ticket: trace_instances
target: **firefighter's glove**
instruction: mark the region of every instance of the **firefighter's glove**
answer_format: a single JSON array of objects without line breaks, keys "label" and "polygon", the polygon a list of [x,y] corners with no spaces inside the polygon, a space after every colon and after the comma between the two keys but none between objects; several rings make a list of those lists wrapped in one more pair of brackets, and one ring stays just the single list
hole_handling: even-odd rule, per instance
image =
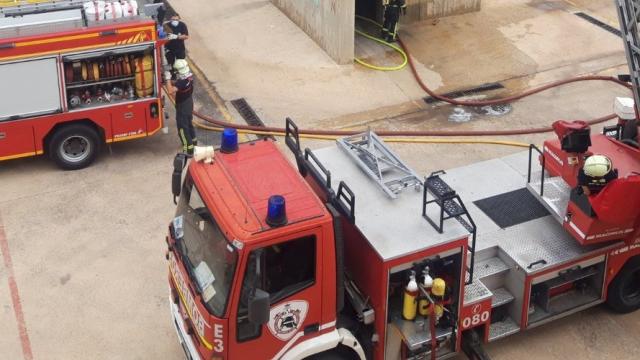
[{"label": "firefighter's glove", "polygon": [[168,40],[174,40],[178,39],[178,35],[171,33],[172,34],[168,34],[167,37]]}]

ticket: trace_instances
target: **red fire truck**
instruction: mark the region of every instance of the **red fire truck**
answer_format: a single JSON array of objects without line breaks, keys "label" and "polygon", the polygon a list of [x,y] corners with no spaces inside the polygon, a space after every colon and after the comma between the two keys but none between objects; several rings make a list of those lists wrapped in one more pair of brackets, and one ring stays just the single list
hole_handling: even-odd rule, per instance
[{"label": "red fire truck", "polygon": [[[179,198],[176,216],[169,228],[167,240],[173,321],[186,354],[192,359],[444,359],[463,351],[472,359],[488,359],[480,344],[506,337],[606,302],[615,312],[629,312],[640,308],[640,154],[629,120],[637,128],[635,117],[605,130],[605,134],[593,134],[581,123],[556,123],[558,138],[522,153],[419,177],[372,132],[340,139],[336,145],[315,151],[301,149],[296,126],[288,119],[286,143],[295,156],[297,170],[271,140],[260,140],[238,145],[231,129],[224,130],[221,149],[197,150],[193,161],[179,154],[174,161],[173,194]],[[577,194],[575,177],[589,154],[604,154],[611,159],[619,174],[599,195]]]},{"label": "red fire truck", "polygon": [[158,39],[155,22],[151,18],[140,14],[135,0],[83,1],[68,0],[31,3],[23,0],[0,8],[0,77],[3,81],[0,94],[0,161],[46,153],[63,169],[78,169],[91,165],[101,145],[149,136],[162,129],[161,56],[162,40]]},{"label": "red fire truck", "polygon": [[[290,164],[274,142],[266,139],[238,145],[233,129],[225,129],[220,150],[197,148],[194,159],[176,155],[171,190],[180,201],[167,237],[171,312],[178,336],[188,359],[445,359],[463,351],[470,359],[489,359],[481,345],[564,317],[605,302],[613,311],[625,313],[640,309],[640,145],[638,113],[640,78],[639,0],[617,1],[635,99],[615,99],[619,123],[597,134],[583,122],[555,122],[556,139],[546,141],[541,148],[531,145],[530,151],[419,177],[372,132],[340,139],[333,146],[315,151],[301,149],[297,126],[287,119],[286,144],[295,157],[296,167]],[[605,170],[616,177],[597,179],[598,191],[583,187],[582,172],[594,155],[607,159]]]}]

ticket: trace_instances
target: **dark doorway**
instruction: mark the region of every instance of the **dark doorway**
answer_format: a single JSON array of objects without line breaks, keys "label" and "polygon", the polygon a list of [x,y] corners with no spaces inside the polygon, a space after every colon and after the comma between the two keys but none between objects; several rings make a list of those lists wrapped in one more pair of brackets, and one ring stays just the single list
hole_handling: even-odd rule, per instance
[{"label": "dark doorway", "polygon": [[360,16],[364,17],[378,21],[381,21],[382,15],[382,0],[355,0],[356,8],[356,16]]}]

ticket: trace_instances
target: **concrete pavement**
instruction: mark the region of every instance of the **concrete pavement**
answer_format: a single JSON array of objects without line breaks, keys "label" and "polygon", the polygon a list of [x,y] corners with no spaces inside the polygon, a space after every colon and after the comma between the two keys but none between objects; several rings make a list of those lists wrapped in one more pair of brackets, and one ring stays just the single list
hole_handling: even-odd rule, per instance
[{"label": "concrete pavement", "polygon": [[[10,270],[4,258],[0,270],[0,359],[31,359],[24,355],[25,337],[18,330],[24,325],[33,359],[179,359],[183,355],[170,323],[164,238],[167,224],[174,211],[170,190],[171,159],[179,147],[172,121],[169,134],[116,145],[104,151],[94,167],[75,172],[61,172],[42,157],[0,163],[0,227],[12,260]],[[614,96],[629,93],[616,86],[598,83],[569,85],[514,104],[513,112],[501,117],[477,116],[469,123],[452,123],[447,120],[453,109],[447,105],[423,103],[423,94],[407,71],[380,74],[354,65],[337,66],[318,46],[267,1],[247,0],[175,0],[171,2],[190,26],[189,54],[225,101],[244,96],[268,125],[283,125],[284,116],[293,116],[302,127],[414,129],[483,129],[537,127],[561,118],[590,118],[610,113]],[[615,74],[626,71],[621,40],[572,14],[581,10],[615,26],[617,21],[611,3],[593,0],[552,1],[486,0],[483,12],[412,25],[401,30],[424,77],[439,93],[472,87],[488,82],[501,82],[506,89],[482,95],[494,97],[576,74],[595,73]],[[640,332],[640,313],[620,316],[599,307],[489,345],[489,353],[496,359],[632,359],[640,349],[634,335]],[[517,149],[474,145],[421,145],[397,144],[391,145],[419,174],[511,153]],[[373,61],[395,63],[396,55],[356,37],[357,48]],[[225,114],[204,95],[197,102],[206,112],[223,119]],[[539,143],[551,134],[519,137],[511,140]],[[24,321],[16,314],[15,293],[19,298]],[[325,141],[303,141],[313,148],[326,145]],[[14,278],[17,291],[9,285]]]}]

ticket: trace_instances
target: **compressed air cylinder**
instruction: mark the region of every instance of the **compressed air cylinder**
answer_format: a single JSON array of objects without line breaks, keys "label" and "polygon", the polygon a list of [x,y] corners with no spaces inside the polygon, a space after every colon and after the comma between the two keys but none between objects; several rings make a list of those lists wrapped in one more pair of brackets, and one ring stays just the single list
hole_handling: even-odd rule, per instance
[{"label": "compressed air cylinder", "polygon": [[[425,267],[423,271],[423,280],[422,284],[425,290],[428,292],[431,290],[433,283],[433,279],[429,273],[429,267]],[[419,314],[423,316],[428,316],[429,312],[429,303],[427,299],[422,299],[419,301],[418,308]]]},{"label": "compressed air cylinder", "polygon": [[440,302],[443,298],[445,294],[446,288],[446,283],[442,278],[437,278],[433,280],[432,292],[431,290],[431,294],[436,298],[434,299],[437,303],[434,308],[435,317],[436,323],[441,318],[444,312],[444,307]]},{"label": "compressed air cylinder", "polygon": [[414,320],[416,316],[417,312],[417,305],[418,287],[415,276],[415,272],[411,272],[409,283],[405,289],[403,300],[403,312],[402,312],[404,320]]}]

